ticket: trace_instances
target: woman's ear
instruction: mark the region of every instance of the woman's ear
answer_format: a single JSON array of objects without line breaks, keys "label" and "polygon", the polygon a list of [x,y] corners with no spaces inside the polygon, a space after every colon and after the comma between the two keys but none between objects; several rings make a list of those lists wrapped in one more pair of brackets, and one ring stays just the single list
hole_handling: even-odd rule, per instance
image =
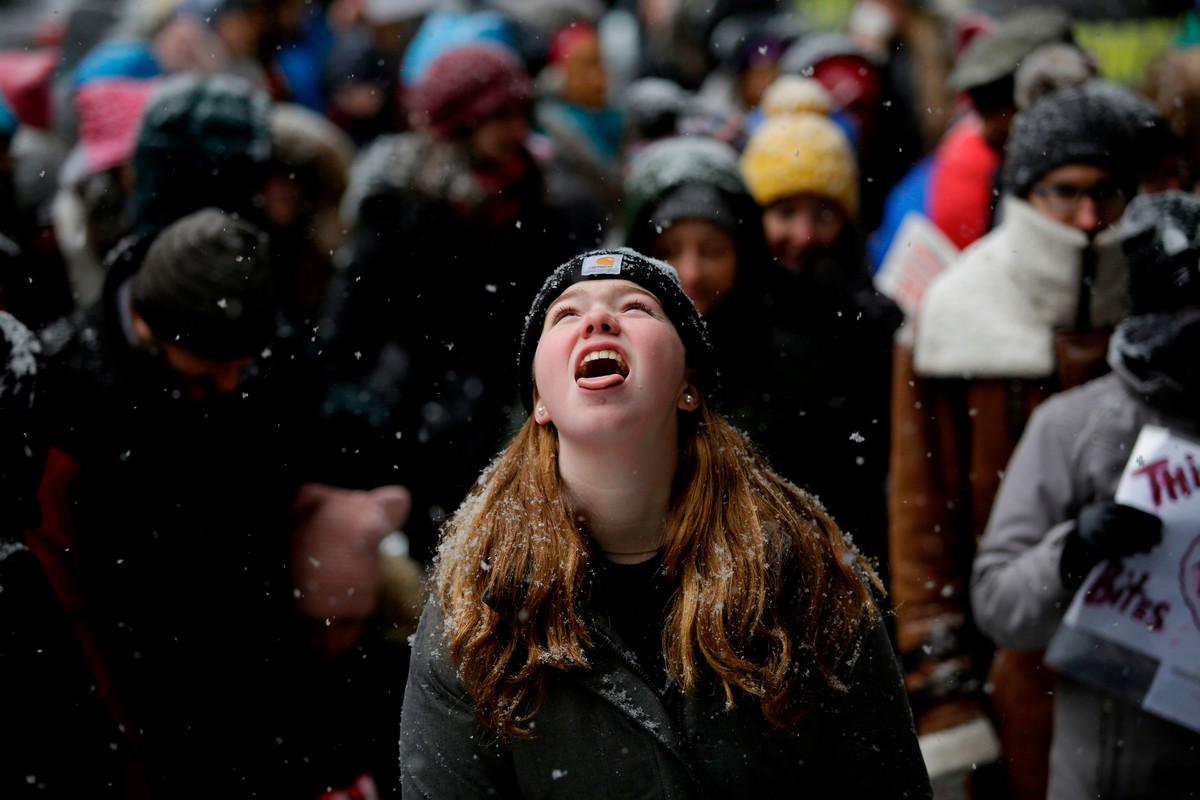
[{"label": "woman's ear", "polygon": [[536,423],[544,426],[552,421],[549,412],[541,402],[537,389],[534,387],[532,393],[534,408],[533,416]]},{"label": "woman's ear", "polygon": [[701,394],[695,383],[689,382],[685,386],[684,390],[680,394],[677,403],[677,408],[681,410],[691,412],[696,410],[701,405]]}]

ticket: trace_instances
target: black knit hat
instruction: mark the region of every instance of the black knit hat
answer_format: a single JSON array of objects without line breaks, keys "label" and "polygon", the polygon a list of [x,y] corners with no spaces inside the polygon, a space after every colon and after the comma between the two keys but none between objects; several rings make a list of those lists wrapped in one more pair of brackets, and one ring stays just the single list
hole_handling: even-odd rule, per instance
[{"label": "black knit hat", "polygon": [[757,220],[759,212],[742,178],[736,150],[724,142],[697,136],[671,136],[646,145],[629,163],[623,183],[623,221],[626,233],[623,245],[647,253],[663,230],[684,219],[695,219],[713,223],[733,233],[736,240],[745,226],[742,221],[752,218]]},{"label": "black knit hat", "polygon": [[1122,244],[1128,260],[1128,293],[1132,315],[1176,310],[1186,305],[1200,303],[1200,197],[1186,192],[1172,190],[1137,196],[1126,209],[1120,224]]},{"label": "black knit hat", "polygon": [[713,365],[712,347],[706,327],[694,305],[684,292],[676,271],[667,263],[644,255],[630,248],[617,248],[591,251],[577,256],[557,268],[542,285],[525,320],[518,360],[518,378],[521,397],[527,411],[533,411],[533,388],[532,365],[548,308],[569,286],[584,280],[628,280],[653,293],[674,325],[685,347],[688,365],[695,371],[697,383],[710,405],[715,404],[719,390],[718,378]]},{"label": "black knit hat", "polygon": [[1007,143],[1003,169],[1004,185],[1009,192],[1019,197],[1027,196],[1034,184],[1049,171],[1067,164],[1090,164],[1106,169],[1130,197],[1136,191],[1138,146],[1143,140],[1148,109],[1146,104],[1139,103],[1132,91],[1103,80],[1096,79],[1080,85],[1055,90],[1041,97],[1015,116]]},{"label": "black knit hat", "polygon": [[736,236],[741,222],[727,196],[714,186],[700,183],[688,183],[671,190],[652,211],[648,223],[654,231],[662,231],[683,220],[699,220],[716,225]]},{"label": "black knit hat", "polygon": [[271,271],[266,237],[257,227],[217,209],[207,208],[186,216],[164,229],[155,239],[131,284],[131,298],[135,309],[160,341],[176,344],[200,356],[222,361],[258,354],[275,333],[276,294]]}]

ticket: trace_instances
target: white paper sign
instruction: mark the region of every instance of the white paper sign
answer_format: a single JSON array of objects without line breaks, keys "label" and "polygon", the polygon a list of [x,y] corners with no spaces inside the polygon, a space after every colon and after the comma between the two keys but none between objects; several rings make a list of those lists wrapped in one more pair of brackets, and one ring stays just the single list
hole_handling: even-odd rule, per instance
[{"label": "white paper sign", "polygon": [[927,286],[957,255],[959,250],[943,232],[926,216],[916,211],[910,211],[903,218],[886,253],[874,280],[877,289],[897,303],[906,314],[911,315],[917,310]]},{"label": "white paper sign", "polygon": [[1159,427],[1145,426],[1139,435],[1116,492],[1115,500],[1156,514],[1163,520],[1163,540],[1150,552],[1103,563],[1094,568],[1065,615],[1066,623],[1183,669],[1186,673],[1195,673],[1200,662],[1200,446]]},{"label": "white paper sign", "polygon": [[1156,673],[1153,681],[1143,701],[1143,707],[1148,711],[1185,727],[1200,731],[1200,675],[1190,674],[1175,666],[1168,664],[1162,664]]}]

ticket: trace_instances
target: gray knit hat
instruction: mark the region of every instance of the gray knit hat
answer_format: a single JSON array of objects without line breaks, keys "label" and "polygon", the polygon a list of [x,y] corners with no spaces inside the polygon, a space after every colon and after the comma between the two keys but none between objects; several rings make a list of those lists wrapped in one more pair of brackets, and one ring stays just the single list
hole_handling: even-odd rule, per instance
[{"label": "gray knit hat", "polygon": [[1002,174],[1006,190],[1019,197],[1026,196],[1038,180],[1049,171],[1066,164],[1092,164],[1108,170],[1130,197],[1136,191],[1138,146],[1147,132],[1146,121],[1153,110],[1148,103],[1139,103],[1132,91],[1097,78],[1082,85],[1059,89],[1041,97],[1031,107],[1015,115],[1007,145]]},{"label": "gray knit hat", "polygon": [[718,380],[713,363],[712,347],[706,327],[694,305],[684,292],[676,271],[667,263],[644,255],[630,248],[618,248],[593,251],[579,255],[558,267],[546,280],[539,291],[525,320],[518,360],[518,376],[521,398],[527,411],[533,411],[533,388],[532,365],[547,311],[552,303],[570,286],[584,280],[629,280],[654,294],[678,332],[685,347],[689,367],[695,370],[697,383],[710,405],[714,404],[719,390]]},{"label": "gray knit hat", "polygon": [[135,309],[161,341],[174,343],[198,355],[218,360],[228,360],[258,354],[275,333],[275,313],[277,302],[266,237],[257,227],[215,208],[206,208],[177,220],[155,238],[141,267],[132,279],[131,298]]}]

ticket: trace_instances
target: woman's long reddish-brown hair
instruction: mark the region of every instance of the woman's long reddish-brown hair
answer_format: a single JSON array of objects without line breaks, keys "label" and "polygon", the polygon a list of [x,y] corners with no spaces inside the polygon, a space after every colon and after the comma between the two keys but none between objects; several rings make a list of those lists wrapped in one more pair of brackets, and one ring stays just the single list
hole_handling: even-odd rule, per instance
[{"label": "woman's long reddish-brown hair", "polygon": [[[663,649],[671,674],[686,693],[712,677],[722,684],[729,703],[753,697],[770,723],[785,728],[804,716],[821,688],[845,689],[841,677],[853,657],[863,626],[876,614],[868,582],[883,591],[868,562],[848,542],[815,498],[775,474],[741,432],[703,405],[697,415],[681,414],[682,449],[662,556],[665,575],[675,586],[663,628]],[[556,467],[557,432],[530,419],[479,479],[466,501],[445,526],[435,565],[435,590],[445,613],[445,634],[451,660],[459,669],[480,719],[503,739],[528,734],[547,671],[587,668],[591,639],[582,614],[581,597],[594,551]]]}]

